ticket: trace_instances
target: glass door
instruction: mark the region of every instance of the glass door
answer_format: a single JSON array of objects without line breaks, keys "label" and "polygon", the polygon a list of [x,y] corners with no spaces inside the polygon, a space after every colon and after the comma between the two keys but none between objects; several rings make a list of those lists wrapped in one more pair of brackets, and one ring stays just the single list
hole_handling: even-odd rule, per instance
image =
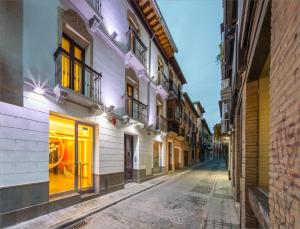
[{"label": "glass door", "polygon": [[82,191],[93,188],[93,163],[94,141],[94,127],[90,125],[84,124],[74,120],[50,114],[49,139],[49,195],[58,194],[62,194],[74,191]]},{"label": "glass door", "polygon": [[49,138],[49,192],[51,196],[51,194],[62,193],[70,191],[74,191],[74,185],[76,177],[75,172],[75,121],[65,118],[53,115],[50,115]]},{"label": "glass door", "polygon": [[93,126],[78,123],[77,126],[77,152],[78,180],[77,182],[78,190],[81,191],[88,189],[93,187],[93,153],[94,141],[93,143],[94,135],[94,130]]}]

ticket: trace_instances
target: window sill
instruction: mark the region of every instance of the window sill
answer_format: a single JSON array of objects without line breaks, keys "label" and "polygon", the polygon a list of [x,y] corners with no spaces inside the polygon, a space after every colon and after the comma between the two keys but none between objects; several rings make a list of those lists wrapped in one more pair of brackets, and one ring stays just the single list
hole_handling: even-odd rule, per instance
[{"label": "window sill", "polygon": [[249,188],[248,189],[248,196],[251,207],[260,225],[264,228],[269,228],[269,208],[268,197],[267,193],[261,190],[260,188],[256,187],[251,187]]}]

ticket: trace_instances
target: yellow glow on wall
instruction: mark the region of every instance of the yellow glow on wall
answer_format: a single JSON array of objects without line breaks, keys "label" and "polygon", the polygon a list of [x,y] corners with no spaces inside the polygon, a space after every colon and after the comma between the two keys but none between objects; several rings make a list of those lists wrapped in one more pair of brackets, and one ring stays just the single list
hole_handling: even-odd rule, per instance
[{"label": "yellow glow on wall", "polygon": [[267,191],[269,184],[269,119],[269,115],[270,117],[269,110],[269,57],[263,69],[259,79],[259,132],[258,167],[258,186]]}]

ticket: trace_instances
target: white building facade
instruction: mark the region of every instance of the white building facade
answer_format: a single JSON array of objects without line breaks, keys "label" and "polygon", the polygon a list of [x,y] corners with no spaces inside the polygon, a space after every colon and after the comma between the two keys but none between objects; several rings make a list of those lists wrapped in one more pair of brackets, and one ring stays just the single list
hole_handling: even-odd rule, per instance
[{"label": "white building facade", "polygon": [[[95,0],[26,0],[0,2],[0,10],[4,34],[0,34],[4,40],[1,47],[3,54],[3,69],[1,78],[0,121],[0,226],[10,225],[123,188],[126,182],[141,182],[166,172],[167,160],[166,146],[167,124],[166,118],[169,78],[169,58],[176,52],[176,47],[161,16],[155,1]],[[154,15],[154,20],[145,16],[148,11]],[[10,41],[12,34],[14,45]],[[11,28],[19,29],[17,33]],[[163,41],[158,38],[164,35]]]}]

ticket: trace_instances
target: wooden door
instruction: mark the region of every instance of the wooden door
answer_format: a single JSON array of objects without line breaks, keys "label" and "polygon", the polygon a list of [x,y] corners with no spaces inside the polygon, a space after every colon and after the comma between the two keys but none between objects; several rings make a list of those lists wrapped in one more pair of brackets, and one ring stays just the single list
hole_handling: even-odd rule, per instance
[{"label": "wooden door", "polygon": [[188,151],[184,151],[184,167],[187,167],[188,165]]},{"label": "wooden door", "polygon": [[169,142],[168,148],[168,152],[169,156],[168,154],[169,158],[168,156],[169,162],[168,160],[169,164],[169,170],[172,170],[173,169],[172,164],[173,164],[172,161],[173,160],[172,155],[172,143]]},{"label": "wooden door", "polygon": [[125,156],[124,161],[125,175],[125,181],[132,181],[133,177],[133,136],[131,135],[126,135],[125,133],[124,140],[125,148],[124,146],[125,152],[124,151]]}]

